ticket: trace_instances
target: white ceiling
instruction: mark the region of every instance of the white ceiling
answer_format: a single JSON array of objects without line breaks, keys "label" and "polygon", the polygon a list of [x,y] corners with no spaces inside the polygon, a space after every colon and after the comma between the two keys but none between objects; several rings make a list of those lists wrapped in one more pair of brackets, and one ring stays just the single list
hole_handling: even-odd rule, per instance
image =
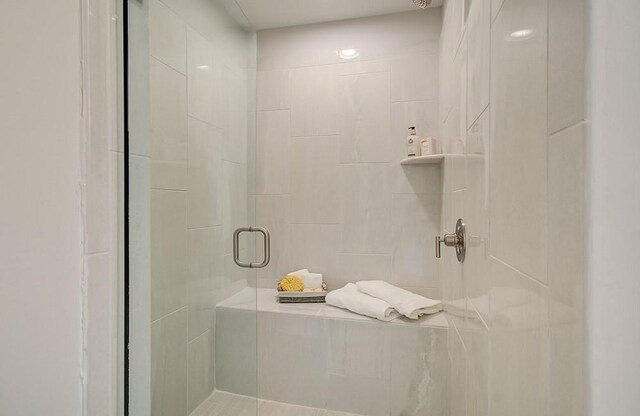
[{"label": "white ceiling", "polygon": [[[236,0],[252,27],[257,30],[333,21],[402,12],[407,11],[420,10],[411,0]],[[441,7],[443,0],[433,0],[429,7]]]}]

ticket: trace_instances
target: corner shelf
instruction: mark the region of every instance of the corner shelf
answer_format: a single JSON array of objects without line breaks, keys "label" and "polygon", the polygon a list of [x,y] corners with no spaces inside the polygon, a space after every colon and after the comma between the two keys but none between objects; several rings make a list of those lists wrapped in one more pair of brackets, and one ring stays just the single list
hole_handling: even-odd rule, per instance
[{"label": "corner shelf", "polygon": [[433,155],[429,155],[409,157],[401,160],[400,165],[410,165],[433,164],[440,164],[444,161],[445,155],[441,154],[437,154]]}]

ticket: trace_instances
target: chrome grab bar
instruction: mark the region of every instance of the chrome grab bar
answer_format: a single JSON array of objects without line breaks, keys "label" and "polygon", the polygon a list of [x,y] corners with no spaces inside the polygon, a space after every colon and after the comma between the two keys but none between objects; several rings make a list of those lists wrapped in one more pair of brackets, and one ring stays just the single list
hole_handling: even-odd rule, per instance
[{"label": "chrome grab bar", "polygon": [[[233,255],[234,261],[239,267],[248,268],[264,268],[270,263],[270,233],[266,228],[260,227],[240,227],[234,231],[233,238]],[[262,234],[264,243],[264,254],[262,262],[259,263],[247,262],[240,261],[239,238],[240,234],[244,232],[257,232]]]}]

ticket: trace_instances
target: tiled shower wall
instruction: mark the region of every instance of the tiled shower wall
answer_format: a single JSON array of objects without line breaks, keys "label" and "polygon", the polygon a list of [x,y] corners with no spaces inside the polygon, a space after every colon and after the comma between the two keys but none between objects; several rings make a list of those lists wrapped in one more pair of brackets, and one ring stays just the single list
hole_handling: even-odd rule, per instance
[{"label": "tiled shower wall", "polygon": [[253,88],[248,87],[255,55],[255,34],[244,31],[218,2],[170,0],[151,0],[149,5],[150,95],[150,149],[133,149],[133,153],[148,152],[150,156],[151,208],[151,376],[152,415],[187,415],[214,390],[214,343],[215,304],[245,286],[247,275],[233,264],[231,238],[234,229],[248,223],[248,184],[247,179],[248,111]]},{"label": "tiled shower wall", "polygon": [[582,0],[448,0],[444,7],[440,62],[440,113],[444,137],[463,153],[446,160],[444,178],[443,231],[452,232],[458,217],[467,221],[470,248],[462,267],[449,248],[443,252],[443,291],[450,310],[449,350],[452,364],[451,415],[584,415],[583,286],[583,192],[585,127],[584,116],[584,5]]},{"label": "tiled shower wall", "polygon": [[[272,236],[272,260],[268,267],[258,271],[260,286],[275,287],[278,278],[300,267],[323,273],[330,288],[337,288],[348,282],[363,279],[383,279],[434,297],[441,296],[438,265],[433,256],[433,238],[440,229],[441,201],[441,176],[439,166],[401,167],[399,161],[406,156],[407,127],[416,125],[419,135],[439,137],[438,102],[438,48],[441,25],[440,9],[262,31],[258,33],[256,195],[256,224],[270,228]],[[356,48],[360,54],[352,60],[339,59],[337,50]]]}]

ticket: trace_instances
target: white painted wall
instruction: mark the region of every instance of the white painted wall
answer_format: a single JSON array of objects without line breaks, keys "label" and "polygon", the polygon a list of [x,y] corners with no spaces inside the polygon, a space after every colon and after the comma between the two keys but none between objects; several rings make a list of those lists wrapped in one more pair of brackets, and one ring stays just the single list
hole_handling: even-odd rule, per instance
[{"label": "white painted wall", "polygon": [[591,135],[588,146],[588,169],[587,194],[589,242],[587,260],[587,290],[588,356],[590,391],[590,414],[595,416],[606,415],[640,415],[640,358],[640,322],[638,256],[640,249],[640,226],[636,218],[640,210],[640,170],[637,165],[640,155],[640,144],[637,121],[640,104],[640,87],[638,42],[640,38],[640,3],[634,0],[619,0],[612,2],[592,0],[590,4],[590,98],[589,115],[592,122]]},{"label": "white painted wall", "polygon": [[0,206],[0,348],[0,415],[34,415],[39,414],[73,416],[82,414],[81,368],[82,364],[81,313],[82,230],[80,182],[80,140],[81,90],[79,2],[43,2],[30,0],[3,2],[0,29],[0,137],[2,141],[0,156],[0,187],[2,195]]}]

